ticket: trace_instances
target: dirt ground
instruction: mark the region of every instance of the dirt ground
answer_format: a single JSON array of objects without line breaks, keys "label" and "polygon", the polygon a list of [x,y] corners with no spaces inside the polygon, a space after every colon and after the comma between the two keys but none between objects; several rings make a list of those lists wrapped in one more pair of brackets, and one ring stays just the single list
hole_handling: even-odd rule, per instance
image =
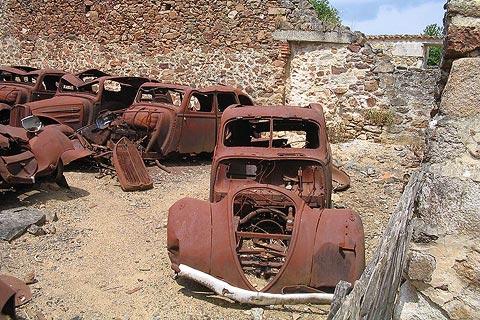
[{"label": "dirt ground", "polygon": [[[0,242],[0,272],[22,278],[34,271],[38,282],[32,285],[33,300],[18,310],[21,319],[262,319],[323,319],[328,312],[328,306],[279,306],[260,309],[242,305],[199,292],[199,287],[188,283],[177,283],[173,278],[166,250],[166,228],[168,208],[176,201],[184,197],[208,199],[210,173],[210,162],[197,159],[187,159],[182,161],[164,162],[173,172],[169,174],[157,168],[148,168],[155,182],[155,189],[146,192],[130,193],[122,192],[115,178],[107,177],[96,179],[96,173],[76,170],[65,173],[71,190],[59,189],[56,185],[44,184],[35,188],[1,195],[0,209],[29,205],[44,211],[51,220],[54,213],[58,216],[58,222],[50,221],[46,227],[55,233],[37,237],[27,234],[11,243]],[[367,245],[367,259],[371,255],[395,206],[411,168],[416,166],[416,158],[407,147],[354,141],[350,143],[333,145],[334,159],[352,176],[352,186],[348,191],[334,195],[335,206],[352,208],[361,214],[364,223]]]}]

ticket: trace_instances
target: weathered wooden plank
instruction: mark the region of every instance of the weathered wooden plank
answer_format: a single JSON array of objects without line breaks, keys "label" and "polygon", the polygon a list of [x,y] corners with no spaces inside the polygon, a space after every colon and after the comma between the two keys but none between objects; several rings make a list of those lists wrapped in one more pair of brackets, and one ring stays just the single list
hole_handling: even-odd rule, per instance
[{"label": "weathered wooden plank", "polygon": [[402,272],[406,262],[406,255],[411,238],[413,229],[411,222],[415,204],[415,200],[423,178],[423,173],[417,172],[412,175],[396,208],[390,219],[378,248],[372,260],[367,266],[360,279],[355,283],[352,291],[344,299],[340,307],[332,306],[328,319],[341,320],[377,319],[382,320],[391,319],[395,301],[402,277]]},{"label": "weathered wooden plank", "polygon": [[352,286],[353,285],[348,282],[344,281],[340,281],[337,285],[334,292],[334,296],[333,300],[331,304],[331,310],[329,314],[329,316],[327,320],[332,320],[333,315],[336,313],[341,306],[345,298],[349,292]]}]

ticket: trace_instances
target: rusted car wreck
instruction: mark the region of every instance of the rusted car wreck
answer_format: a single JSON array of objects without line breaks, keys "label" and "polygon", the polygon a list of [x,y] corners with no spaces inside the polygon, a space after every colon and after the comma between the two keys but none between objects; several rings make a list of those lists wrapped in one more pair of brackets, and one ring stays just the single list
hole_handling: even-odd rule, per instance
[{"label": "rusted car wreck", "polygon": [[[85,79],[68,73],[61,81],[57,92],[53,98],[44,100],[15,105],[12,109],[10,116],[10,125],[20,127],[21,125],[21,119],[30,115],[34,115],[40,118],[44,124],[64,124],[76,129],[89,125],[94,124],[96,119],[102,112],[120,110],[127,108],[132,104],[139,88],[144,83],[150,81],[148,78],[134,77],[101,76],[85,83]],[[92,74],[98,76],[98,72]]]},{"label": "rusted car wreck", "polygon": [[230,105],[240,103],[251,106],[253,102],[248,95],[233,87],[219,85],[200,89],[174,84],[165,84],[149,82],[142,85],[139,90],[133,104],[125,110],[115,113],[108,113],[98,119],[96,124],[82,129],[81,134],[90,142],[94,144],[112,147],[114,143],[125,137],[137,143],[144,159],[159,159],[167,157],[173,154],[190,154],[209,153],[213,152],[216,142],[218,129],[223,111]]},{"label": "rusted car wreck", "polygon": [[63,125],[51,125],[44,127],[38,118],[31,116],[22,120],[23,128],[0,125],[0,190],[9,188],[16,185],[30,185],[42,180],[57,182],[59,185],[67,187],[66,181],[63,175],[63,166],[68,164],[76,160],[90,156],[91,152],[83,148],[79,140],[75,139],[71,139],[67,136],[74,134],[72,129]]},{"label": "rusted car wreck", "polygon": [[10,110],[14,105],[52,98],[55,94],[60,80],[65,73],[64,71],[51,69],[43,69],[39,70],[29,67],[5,67],[0,67],[0,124],[8,124],[10,116]]},{"label": "rusted car wreck", "polygon": [[173,270],[178,276],[188,278],[203,284],[218,294],[240,302],[259,305],[309,303],[329,303],[333,297],[333,290],[340,279],[352,283],[359,278],[364,268],[364,234],[360,216],[349,209],[331,209],[332,177],[331,153],[322,110],[319,105],[311,105],[307,108],[291,107],[229,107],[223,114],[219,136],[212,166],[211,179],[211,194],[209,202],[188,198],[180,200],[169,209],[167,247]]}]

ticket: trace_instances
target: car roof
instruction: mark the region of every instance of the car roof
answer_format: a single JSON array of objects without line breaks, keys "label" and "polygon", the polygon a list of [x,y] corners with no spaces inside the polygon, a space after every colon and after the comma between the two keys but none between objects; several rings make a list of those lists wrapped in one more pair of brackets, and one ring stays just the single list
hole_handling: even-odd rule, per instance
[{"label": "car roof", "polygon": [[250,106],[236,105],[228,107],[223,113],[222,122],[228,121],[232,119],[241,118],[278,118],[307,119],[322,123],[324,122],[323,109],[319,104],[311,104],[305,107],[280,105],[260,106]]}]

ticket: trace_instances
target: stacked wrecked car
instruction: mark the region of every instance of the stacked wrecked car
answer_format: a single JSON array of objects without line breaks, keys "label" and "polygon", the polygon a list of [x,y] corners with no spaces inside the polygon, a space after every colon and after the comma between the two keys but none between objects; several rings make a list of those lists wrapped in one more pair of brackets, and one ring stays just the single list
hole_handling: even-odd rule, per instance
[{"label": "stacked wrecked car", "polygon": [[172,267],[178,275],[199,282],[219,294],[241,302],[263,305],[313,302],[322,303],[331,301],[336,284],[342,279],[351,283],[359,278],[364,268],[364,237],[362,223],[359,216],[349,209],[331,209],[332,177],[331,153],[326,133],[325,121],[319,105],[312,105],[307,108],[287,107],[230,107],[223,114],[218,141],[212,165],[210,202],[187,198],[180,200],[171,207],[169,212],[167,245]]},{"label": "stacked wrecked car", "polygon": [[19,104],[48,99],[54,96],[57,90],[58,84],[65,72],[60,70],[48,69],[39,69],[28,67],[15,66],[9,67],[0,67],[0,124],[8,124],[12,107]]}]

